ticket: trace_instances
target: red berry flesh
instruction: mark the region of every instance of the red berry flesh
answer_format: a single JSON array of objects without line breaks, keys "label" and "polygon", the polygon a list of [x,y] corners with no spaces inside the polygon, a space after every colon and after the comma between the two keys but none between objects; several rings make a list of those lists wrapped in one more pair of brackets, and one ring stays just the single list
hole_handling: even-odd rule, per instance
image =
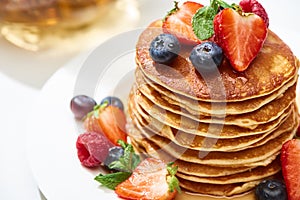
[{"label": "red berry flesh", "polygon": [[101,163],[104,162],[109,152],[109,149],[113,146],[114,146],[103,134],[91,132],[87,132],[78,136],[76,144],[77,152],[78,157],[82,165],[88,167],[95,167],[100,166]]}]

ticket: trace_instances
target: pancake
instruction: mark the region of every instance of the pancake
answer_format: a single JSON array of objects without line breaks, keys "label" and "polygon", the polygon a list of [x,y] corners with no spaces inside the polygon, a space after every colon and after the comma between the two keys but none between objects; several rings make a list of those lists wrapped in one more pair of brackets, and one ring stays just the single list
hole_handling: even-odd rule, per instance
[{"label": "pancake", "polygon": [[244,193],[252,189],[262,181],[263,180],[259,180],[248,182],[243,183],[227,184],[217,184],[199,183],[179,178],[178,178],[180,185],[180,187],[185,189],[189,191],[201,194],[217,196],[228,197],[235,195]]},{"label": "pancake", "polygon": [[[198,101],[170,91],[163,87],[155,83],[144,76],[141,70],[137,66],[135,73],[136,83],[139,90],[143,93],[153,93],[151,92],[159,93],[159,98],[162,98],[171,104],[177,106],[179,106],[183,109],[187,110],[188,112],[197,116],[198,115],[210,116],[211,114],[216,115],[224,115],[224,108],[227,115],[232,115],[252,112],[258,109],[264,105],[281,96],[287,89],[295,84],[299,76],[297,76],[283,86],[278,90],[271,94],[258,98],[251,99],[246,101],[234,102],[227,102],[225,106],[224,103],[213,102],[215,103],[208,102]],[[155,93],[153,96],[157,96]],[[226,106],[226,108],[223,107]]]},{"label": "pancake", "polygon": [[[153,157],[160,159],[166,162],[174,162],[175,165],[178,166],[178,172],[195,176],[206,177],[219,177],[231,175],[251,170],[252,169],[256,167],[220,167],[205,165],[188,162],[172,157],[168,154],[165,152],[160,151],[159,154],[156,150],[158,147],[152,150],[147,149],[147,150],[136,141],[131,139],[131,143],[134,147],[136,151],[137,152],[141,155],[149,155],[149,154]],[[155,146],[154,143],[153,146]]]},{"label": "pancake", "polygon": [[268,132],[263,134],[247,136],[237,138],[229,139],[214,139],[206,137],[198,136],[194,136],[190,134],[180,131],[172,129],[165,125],[159,130],[156,130],[150,127],[138,114],[134,114],[131,108],[128,109],[132,119],[132,122],[135,126],[141,133],[144,137],[150,138],[154,135],[157,134],[163,137],[165,137],[182,147],[183,147],[195,150],[210,151],[225,151],[229,152],[234,151],[239,151],[247,148],[260,146],[282,134],[284,132],[288,131],[292,131],[296,125],[296,120],[297,116],[295,112],[291,113],[288,117],[278,128],[271,132]]},{"label": "pancake", "polygon": [[[244,193],[254,188],[258,184],[263,180],[250,181],[245,183],[221,184],[213,184],[197,182],[192,181],[188,180],[178,177],[180,183],[180,187],[189,191],[201,194],[211,195],[218,196],[232,196],[238,194]],[[222,167],[208,166],[191,163],[175,159],[174,164],[178,166],[178,172],[185,171],[192,176],[196,172],[200,171],[200,174],[206,173],[204,175],[208,177],[213,177],[209,174],[221,173],[228,170],[231,171],[235,169],[243,169],[243,167],[238,168],[228,167]],[[165,154],[161,152],[158,153],[155,148],[151,150],[148,147],[148,155],[158,158]],[[140,152],[143,148],[133,139],[132,143]],[[200,166],[204,166],[204,168],[197,168]],[[179,165],[182,161],[184,165]],[[251,170],[249,169],[244,171]],[[273,158],[271,162],[274,160]],[[235,173],[239,173],[238,171]]]},{"label": "pancake", "polygon": [[222,118],[211,116],[205,116],[197,114],[198,115],[193,115],[183,108],[179,106],[174,105],[167,102],[162,98],[160,98],[159,93],[153,91],[150,93],[145,92],[140,88],[135,92],[139,94],[136,98],[140,106],[145,110],[150,110],[153,112],[165,113],[162,111],[156,110],[157,106],[163,110],[167,110],[181,116],[183,116],[199,122],[235,125],[242,127],[250,128],[259,124],[262,124],[274,120],[280,116],[288,108],[289,108],[296,96],[295,90],[297,85],[293,85],[283,94],[280,97],[265,105],[259,109],[250,113],[248,113],[237,115],[227,115]]},{"label": "pancake", "polygon": [[152,40],[158,35],[162,33],[161,21],[156,21],[140,34],[136,47],[136,61],[135,82],[132,87],[129,95],[127,111],[127,132],[131,143],[139,154],[143,157],[155,157],[167,162],[174,162],[178,167],[177,176],[180,182],[180,186],[185,190],[199,194],[227,197],[244,193],[252,189],[264,179],[275,177],[281,171],[280,154],[283,144],[294,137],[299,123],[299,115],[295,101],[299,62],[290,49],[277,35],[270,30],[262,48],[245,72],[235,72],[225,56],[219,68],[208,72],[198,72],[190,61],[189,56],[193,45],[181,45],[180,55],[167,65],[154,62],[149,55],[149,47]]},{"label": "pancake", "polygon": [[267,95],[276,91],[292,79],[297,75],[298,65],[297,60],[290,49],[276,34],[269,30],[268,35],[260,52],[255,59],[250,65],[247,70],[242,73],[236,73],[230,65],[227,59],[223,60],[218,72],[210,74],[199,74],[188,59],[192,47],[184,46],[176,59],[168,66],[155,63],[151,58],[148,51],[151,41],[158,35],[162,33],[162,29],[158,27],[156,28],[147,28],[139,37],[136,47],[136,62],[138,66],[148,78],[171,91],[198,100],[211,102],[212,101],[220,101],[225,102],[242,101]]},{"label": "pancake", "polygon": [[[291,112],[288,108],[279,118],[267,123],[258,125],[255,129],[251,130],[252,129],[232,125],[212,124],[197,122],[188,118],[175,114],[165,110],[164,111],[160,110],[157,106],[147,110],[147,111],[139,106],[135,106],[133,110],[135,110],[148,122],[148,126],[152,126],[157,129],[161,129],[165,125],[190,134],[195,135],[206,137],[215,138],[235,138],[243,136],[247,136],[259,134],[269,132],[273,130],[281,124],[286,117]],[[137,104],[137,99],[133,97],[131,98],[134,94],[134,86],[129,98],[129,104]],[[156,111],[157,115],[151,116],[155,114],[153,111],[154,109],[160,111]]]},{"label": "pancake", "polygon": [[[162,137],[158,135],[154,135],[150,138],[142,138],[140,142],[147,150],[147,146],[151,146],[151,143],[153,143],[159,148],[155,151],[164,151],[169,154],[173,157],[189,162],[208,165],[217,166],[235,167],[238,166],[257,166],[266,165],[273,161],[280,152],[282,144],[287,141],[293,138],[295,134],[295,131],[288,131],[273,139],[269,141],[264,145],[235,152],[213,152],[201,151],[193,150],[178,146],[173,142],[166,138]],[[130,131],[128,134],[131,135]]]},{"label": "pancake", "polygon": [[183,179],[199,183],[220,184],[228,184],[244,182],[248,182],[263,179],[272,176],[276,174],[281,170],[281,166],[280,159],[278,156],[277,159],[276,159],[268,165],[266,166],[260,166],[244,172],[238,173],[231,175],[219,177],[204,177],[196,176],[188,174],[181,173],[181,172],[177,173],[177,176]]}]

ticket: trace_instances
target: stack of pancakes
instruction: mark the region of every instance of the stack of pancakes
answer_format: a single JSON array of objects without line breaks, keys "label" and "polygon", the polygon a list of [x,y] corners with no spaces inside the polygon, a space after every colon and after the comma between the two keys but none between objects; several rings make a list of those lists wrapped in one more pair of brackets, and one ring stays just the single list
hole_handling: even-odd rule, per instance
[{"label": "stack of pancakes", "polygon": [[148,51],[151,41],[158,35],[162,33],[159,22],[155,22],[142,33],[137,43],[135,81],[129,96],[128,107],[129,124],[128,133],[132,143],[139,152],[168,161],[174,161],[178,168],[177,176],[181,187],[191,192],[221,196],[230,196],[248,191],[257,185],[261,180],[275,176],[279,173],[281,169],[279,156],[282,144],[288,140],[294,137],[299,122],[297,108],[295,104],[295,95],[298,67],[299,63],[287,45],[280,38],[270,31],[262,49],[256,58],[244,73],[236,73],[225,58],[217,70],[209,72],[198,72],[188,58],[193,46],[182,46],[180,54],[170,65],[156,64],[151,58]]}]

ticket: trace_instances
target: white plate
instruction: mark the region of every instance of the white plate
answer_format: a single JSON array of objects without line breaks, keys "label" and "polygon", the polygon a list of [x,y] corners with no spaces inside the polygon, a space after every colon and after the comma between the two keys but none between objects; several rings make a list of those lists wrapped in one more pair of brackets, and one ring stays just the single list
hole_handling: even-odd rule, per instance
[{"label": "white plate", "polygon": [[[119,35],[106,42],[89,54],[80,56],[58,71],[47,83],[43,89],[39,97],[28,124],[28,153],[31,166],[37,182],[41,190],[47,198],[52,200],[81,199],[113,199],[117,198],[113,191],[108,190],[104,188],[98,188],[99,184],[93,180],[94,176],[99,173],[99,170],[88,170],[81,166],[76,154],[76,141],[78,134],[82,133],[81,122],[76,122],[70,109],[70,99],[77,93],[89,95],[100,101],[103,97],[113,93],[112,88],[118,88],[119,95],[128,94],[133,77],[128,77],[128,71],[132,76],[135,65],[134,60],[134,54],[135,44],[140,31],[138,30]],[[116,47],[121,44],[123,46],[113,51],[107,52],[107,48]],[[76,83],[80,85],[85,87],[77,88]],[[103,56],[100,64],[99,61],[99,56]],[[100,72],[91,74],[91,70]],[[89,79],[85,79],[86,71]],[[100,91],[98,96],[96,91]],[[116,81],[122,80],[126,82],[123,82]],[[121,83],[119,86],[115,83]],[[91,90],[93,86],[95,90]]]},{"label": "white plate", "polygon": [[[93,180],[94,176],[99,173],[99,170],[88,170],[81,166],[76,154],[76,149],[75,145],[77,137],[82,131],[81,124],[75,121],[70,110],[70,101],[73,96],[77,94],[87,94],[95,98],[98,102],[105,96],[112,94],[119,97],[125,101],[129,90],[133,80],[133,69],[135,68],[134,55],[135,44],[141,30],[137,30],[116,36],[105,42],[91,53],[81,55],[59,70],[55,74],[46,84],[37,100],[35,108],[31,114],[27,129],[28,137],[28,156],[33,173],[38,184],[41,190],[48,200],[64,200],[87,199],[91,200],[108,199],[118,199],[114,192],[99,186],[97,182]],[[292,48],[297,51],[296,43],[291,41],[286,43],[294,45]],[[298,38],[295,34],[292,38]]]}]

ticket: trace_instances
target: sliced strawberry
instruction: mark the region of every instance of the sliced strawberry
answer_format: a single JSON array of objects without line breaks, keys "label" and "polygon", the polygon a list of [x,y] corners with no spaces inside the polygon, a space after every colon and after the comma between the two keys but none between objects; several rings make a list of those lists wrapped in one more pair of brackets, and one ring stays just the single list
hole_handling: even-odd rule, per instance
[{"label": "sliced strawberry", "polygon": [[[170,189],[170,184],[174,184],[174,181],[169,181],[171,175],[173,179],[175,174],[169,174],[170,170],[167,169],[168,166],[162,161],[158,159],[152,158],[147,158],[139,164],[130,177],[125,181],[120,184],[115,188],[115,192],[121,197],[126,199],[143,200],[170,200],[174,198],[178,191],[174,189],[172,192]],[[177,178],[175,182],[179,180],[177,180]]]},{"label": "sliced strawberry", "polygon": [[269,20],[268,15],[265,9],[264,8],[258,1],[254,0],[242,0],[239,4],[243,11],[243,12],[248,13],[253,13],[259,16],[263,19],[266,24],[267,28],[269,25]]},{"label": "sliced strawberry", "polygon": [[300,189],[299,191],[300,185],[300,166],[299,168],[300,160],[300,140],[298,139],[292,139],[284,144],[281,151],[281,157],[282,171],[284,178],[287,190],[289,200],[299,200],[300,198]]},{"label": "sliced strawberry", "polygon": [[267,36],[267,28],[262,18],[254,14],[241,14],[234,10],[230,8],[226,8],[217,14],[214,19],[214,23],[215,39],[218,45],[222,48],[224,53],[229,60],[233,68],[238,71],[241,72],[247,69],[250,64],[255,58],[258,54]]},{"label": "sliced strawberry", "polygon": [[92,113],[88,115],[84,122],[84,126],[87,131],[91,131],[99,133],[103,133],[114,145],[119,145],[117,141],[120,140],[124,140],[122,141],[127,142],[127,136],[125,128],[126,122],[126,117],[123,111],[116,107],[110,105],[105,107],[100,107],[92,112]]},{"label": "sliced strawberry", "polygon": [[84,122],[84,126],[85,130],[86,130],[90,132],[103,133],[103,132],[98,119],[97,119],[95,115],[91,114],[90,114],[85,118]]},{"label": "sliced strawberry", "polygon": [[173,9],[165,19],[162,26],[164,31],[164,32],[169,33],[174,35],[178,38],[180,42],[188,44],[194,44],[201,43],[201,42],[194,33],[192,26],[192,19],[194,15],[198,10],[199,9],[203,7],[203,5],[199,4],[199,3],[187,1],[182,4],[179,8],[178,8],[176,3],[175,8],[176,9]]},{"label": "sliced strawberry", "polygon": [[108,106],[100,112],[99,113],[99,122],[104,134],[105,134],[108,139],[115,145],[119,145],[117,141],[120,140],[124,140],[122,141],[127,142],[127,136],[125,128],[126,124],[126,117],[123,111],[116,107],[112,106]]}]

